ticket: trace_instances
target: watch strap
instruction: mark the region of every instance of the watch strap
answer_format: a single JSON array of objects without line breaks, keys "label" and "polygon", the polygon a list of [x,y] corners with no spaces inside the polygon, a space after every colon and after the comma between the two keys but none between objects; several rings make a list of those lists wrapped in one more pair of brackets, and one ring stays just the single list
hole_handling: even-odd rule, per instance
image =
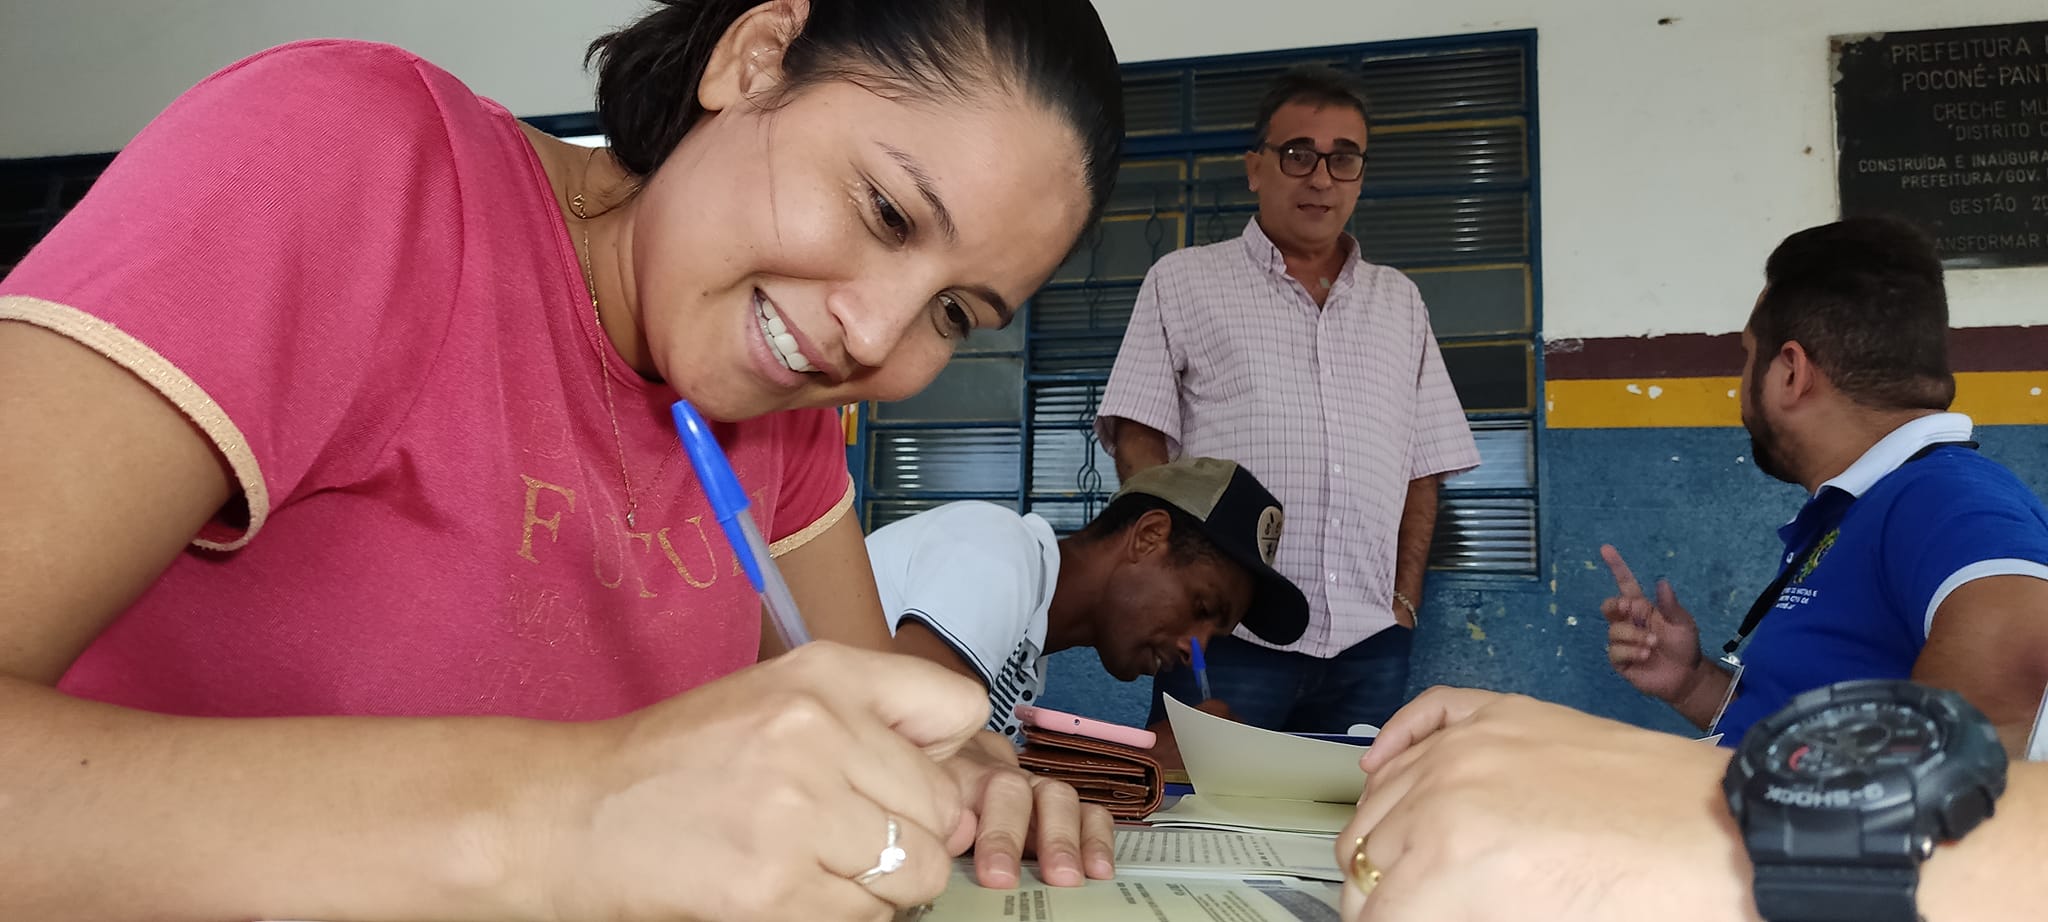
[{"label": "watch strap", "polygon": [[1916,897],[1919,872],[1917,867],[1862,867],[1845,865],[1761,864],[1755,867],[1754,894],[1759,913],[1766,922],[1920,922]]}]

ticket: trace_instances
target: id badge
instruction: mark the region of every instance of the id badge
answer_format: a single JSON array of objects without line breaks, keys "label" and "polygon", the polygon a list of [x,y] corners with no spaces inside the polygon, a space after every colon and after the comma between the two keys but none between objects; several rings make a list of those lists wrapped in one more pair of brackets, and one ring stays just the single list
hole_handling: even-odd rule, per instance
[{"label": "id badge", "polygon": [[1719,725],[1740,686],[1741,678],[1746,667],[1737,654],[1731,653],[1716,659],[1716,665],[1730,674],[1730,680],[1722,700],[1706,728],[1709,732],[1713,732]]}]

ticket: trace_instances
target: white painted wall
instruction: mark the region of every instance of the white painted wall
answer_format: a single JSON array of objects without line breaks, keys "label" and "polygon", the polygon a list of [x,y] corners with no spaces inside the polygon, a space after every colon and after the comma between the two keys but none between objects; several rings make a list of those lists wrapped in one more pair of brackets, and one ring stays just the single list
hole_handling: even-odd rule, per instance
[{"label": "white painted wall", "polygon": [[[1738,330],[1759,286],[1762,260],[1783,235],[1836,215],[1827,38],[1832,34],[1986,24],[2048,18],[2038,0],[1361,0],[1096,0],[1122,56],[1135,61],[1523,28],[1538,28],[1546,335],[1553,338]],[[640,8],[633,0],[13,0],[0,5],[0,158],[98,151],[117,148],[183,88],[237,57],[288,39],[324,35],[390,40],[418,51],[523,115],[587,110],[589,84],[579,65],[582,45]],[[2048,322],[2048,268],[1951,273],[1954,322],[1965,327]]]},{"label": "white painted wall", "polygon": [[526,116],[589,111],[593,84],[582,68],[582,52],[590,40],[633,17],[643,6],[642,0],[0,0],[0,159],[117,150],[180,93],[214,71],[254,52],[295,39],[331,37],[384,41],[404,46],[467,80],[472,87]]}]

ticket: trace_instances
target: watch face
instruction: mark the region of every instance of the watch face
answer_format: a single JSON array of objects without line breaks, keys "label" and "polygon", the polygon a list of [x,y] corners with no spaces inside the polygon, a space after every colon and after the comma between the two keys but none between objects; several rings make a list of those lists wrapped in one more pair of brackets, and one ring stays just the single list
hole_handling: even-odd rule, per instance
[{"label": "watch face", "polygon": [[1854,772],[1867,773],[1893,768],[1909,768],[1941,752],[1945,741],[1933,718],[1922,711],[1893,702],[1862,701],[1821,710],[1786,727],[1770,744],[1763,761],[1768,770],[1782,777],[1809,782],[1826,782]]},{"label": "watch face", "polygon": [[[1764,919],[1910,919],[1918,864],[1932,854],[1936,841],[1960,839],[1990,814],[2006,783],[2006,753],[1988,719],[1957,692],[1896,680],[1855,680],[1806,691],[1751,728],[1723,776],[1722,789],[1756,871],[1756,901]],[[1871,888],[1884,875],[1896,876],[1901,903],[1879,913]]]}]

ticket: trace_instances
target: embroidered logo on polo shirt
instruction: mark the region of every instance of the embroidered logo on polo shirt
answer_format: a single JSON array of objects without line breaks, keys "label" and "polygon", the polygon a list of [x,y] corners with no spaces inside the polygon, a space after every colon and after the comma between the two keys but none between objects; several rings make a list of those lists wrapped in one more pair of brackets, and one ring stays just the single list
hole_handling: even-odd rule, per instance
[{"label": "embroidered logo on polo shirt", "polygon": [[1837,541],[1840,535],[1840,529],[1836,528],[1827,533],[1820,541],[1791,581],[1794,585],[1802,583],[1816,570],[1822,560]]}]

